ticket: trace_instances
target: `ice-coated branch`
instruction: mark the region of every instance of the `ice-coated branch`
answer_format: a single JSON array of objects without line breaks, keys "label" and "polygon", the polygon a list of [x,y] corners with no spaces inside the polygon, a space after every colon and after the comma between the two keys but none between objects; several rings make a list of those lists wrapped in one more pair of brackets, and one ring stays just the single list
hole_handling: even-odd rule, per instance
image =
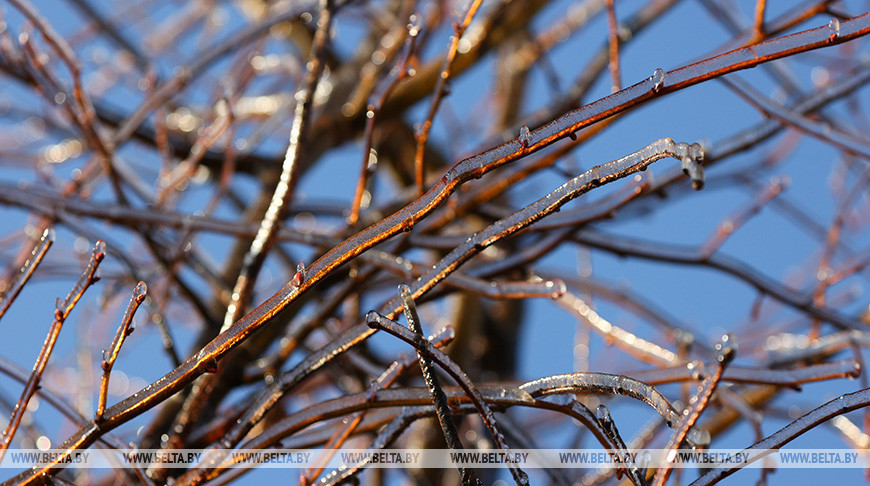
[{"label": "ice-coated branch", "polygon": [[100,389],[97,406],[94,418],[95,422],[100,422],[105,410],[111,372],[115,361],[120,353],[120,349],[124,341],[135,329],[133,318],[136,311],[144,300],[147,294],[147,287],[145,283],[140,281],[136,286],[111,344],[108,352],[104,354],[104,358],[101,364],[103,372],[100,385]]},{"label": "ice-coated branch", "polygon": [[0,320],[6,312],[30,278],[43,259],[54,240],[55,235],[53,228],[46,228],[31,252],[30,257],[27,259],[15,278],[14,282],[7,286],[0,299]]},{"label": "ice-coated branch", "polygon": [[[436,348],[420,334],[408,330],[391,320],[375,312],[369,312],[365,318],[368,325],[385,331],[412,345],[419,351],[439,364],[456,382],[466,393],[476,407],[494,442],[499,449],[505,451],[509,449],[504,437],[497,425],[492,411],[477,388],[464,371],[444,353]],[[514,464],[508,464],[509,469],[517,484],[522,485],[528,484],[528,477],[524,471]],[[403,291],[402,299],[410,298],[410,291]]]},{"label": "ice-coated branch", "polygon": [[[429,390],[446,443],[451,450],[464,450],[460,437],[448,405],[446,396],[443,391],[432,360],[424,349],[417,347],[416,351],[423,376]],[[402,300],[405,317],[411,330],[422,343],[425,337],[411,292],[407,285],[401,284],[398,289]],[[481,484],[479,479],[472,469],[464,467],[458,467],[462,484],[466,486],[470,485]]]},{"label": "ice-coated branch", "polygon": [[53,322],[50,327],[29,379],[13,411],[8,424],[0,438],[0,461],[4,456],[6,451],[10,445],[26,410],[29,402],[39,385],[44,370],[53,350],[62,327],[67,318],[84,293],[91,285],[99,280],[99,266],[107,253],[104,241],[97,240],[93,250],[88,265],[80,278],[64,300],[57,299]]}]

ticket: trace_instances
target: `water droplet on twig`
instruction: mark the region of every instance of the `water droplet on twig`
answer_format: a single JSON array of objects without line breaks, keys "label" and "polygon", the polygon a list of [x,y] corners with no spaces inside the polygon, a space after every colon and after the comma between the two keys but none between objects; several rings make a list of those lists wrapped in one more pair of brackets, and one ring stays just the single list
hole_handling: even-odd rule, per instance
[{"label": "water droplet on twig", "polygon": [[665,75],[664,71],[660,68],[656,68],[651,78],[653,82],[653,92],[659,92],[664,86],[665,79]]}]

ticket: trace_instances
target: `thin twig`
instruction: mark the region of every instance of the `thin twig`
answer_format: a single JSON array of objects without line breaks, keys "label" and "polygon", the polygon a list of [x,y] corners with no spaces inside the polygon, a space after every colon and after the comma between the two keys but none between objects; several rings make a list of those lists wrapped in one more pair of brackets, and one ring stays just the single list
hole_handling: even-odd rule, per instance
[{"label": "thin twig", "polygon": [[683,411],[681,420],[665,449],[666,451],[665,464],[661,467],[656,475],[653,486],[664,486],[669,476],[679,448],[707,405],[718,385],[725,369],[735,356],[736,350],[735,337],[727,333],[716,346],[717,357],[716,355],[717,364],[715,372],[703,380],[699,390],[692,398],[688,407]]},{"label": "thin twig", "polygon": [[864,389],[856,392],[842,395],[826,403],[796,419],[781,429],[762,440],[743,450],[741,454],[748,454],[746,461],[724,461],[721,465],[707,471],[697,480],[690,484],[690,486],[707,486],[715,484],[742,468],[743,466],[761,459],[769,454],[771,450],[778,449],[816,426],[833,418],[870,405],[870,389]]},{"label": "thin twig", "polygon": [[610,322],[589,306],[583,299],[571,292],[567,292],[555,300],[558,305],[579,317],[591,327],[596,332],[619,348],[642,360],[658,365],[669,366],[677,362],[678,358],[675,352],[640,337]]},{"label": "thin twig", "polygon": [[54,320],[49,330],[42,348],[20,398],[16,404],[9,422],[3,433],[0,443],[0,461],[4,456],[6,451],[11,443],[17,428],[27,408],[28,403],[38,387],[43,372],[50,357],[63,324],[83,294],[91,285],[99,280],[98,270],[100,262],[104,259],[106,252],[105,243],[97,241],[84,273],[64,300],[58,299],[54,315]]},{"label": "thin twig", "polygon": [[119,353],[125,339],[134,331],[135,327],[133,317],[139,306],[144,301],[147,294],[147,288],[144,282],[140,281],[136,286],[120,323],[108,352],[104,356],[101,366],[103,373],[101,380],[97,407],[94,418],[95,422],[101,422],[105,409],[109,385],[109,380],[114,363]]},{"label": "thin twig", "polygon": [[764,19],[766,7],[766,0],[756,0],[754,23],[753,25],[755,34],[755,39],[760,39],[764,38],[765,34],[764,25]]},{"label": "thin twig", "polygon": [[865,159],[870,159],[870,141],[837,130],[828,123],[811,120],[794,111],[776,104],[762,95],[753,87],[735,76],[721,78],[721,81],[750,103],[768,115],[773,117],[788,125],[799,129],[815,137],[836,147],[858,155]]},{"label": "thin twig", "polygon": [[606,0],[606,8],[608,24],[609,65],[611,74],[611,92],[614,93],[621,89],[619,51],[620,38],[619,25],[616,18],[614,4],[614,0]]},{"label": "thin twig", "polygon": [[372,150],[375,125],[377,117],[390,95],[398,84],[407,77],[411,76],[411,63],[416,53],[417,39],[421,28],[413,22],[418,17],[415,13],[407,27],[408,39],[404,58],[395,68],[396,72],[383,89],[376,102],[371,103],[367,106],[365,131],[363,136],[364,146],[361,167],[349,215],[347,219],[348,226],[354,227],[359,219],[359,213],[369,174],[376,162],[376,155]]},{"label": "thin twig", "polygon": [[[436,348],[420,334],[412,332],[404,328],[397,323],[375,312],[369,312],[365,319],[368,325],[385,331],[412,345],[420,352],[427,355],[448,373],[467,394],[474,404],[490,432],[492,438],[498,448],[504,451],[509,449],[503,435],[499,430],[492,412],[478,389],[463,371],[444,353]],[[508,468],[518,485],[528,484],[528,477],[524,471],[514,464],[508,464]],[[411,298],[410,288],[406,288],[402,293],[403,301]]]},{"label": "thin twig", "polygon": [[21,268],[15,280],[11,285],[7,285],[0,301],[0,320],[6,312],[30,278],[51,246],[54,240],[54,230],[51,228],[46,228],[43,232],[37,244],[33,247],[30,256]]},{"label": "thin twig", "polygon": [[[369,392],[373,401],[379,391],[390,386],[415,360],[403,355],[401,359],[394,362],[370,385]],[[339,437],[348,438],[358,426],[365,415],[365,409],[345,420],[344,425],[340,427],[333,433],[332,437]],[[453,339],[453,328],[445,328],[427,339],[439,348]],[[300,479],[305,478],[312,482],[321,473],[323,466],[309,468]],[[324,449],[336,449],[340,442],[331,440]],[[322,463],[326,463],[331,455],[322,458]],[[376,439],[375,444],[379,443]]]},{"label": "thin twig", "polygon": [[596,410],[597,420],[601,427],[606,431],[612,442],[618,458],[622,458],[627,461],[618,460],[620,467],[624,468],[628,471],[628,475],[632,482],[637,486],[644,486],[645,482],[636,464],[627,453],[627,447],[618,430],[608,408],[601,403]]},{"label": "thin twig", "polygon": [[[418,356],[422,373],[432,398],[446,443],[451,450],[463,450],[464,448],[459,438],[459,434],[450,412],[446,397],[441,387],[440,381],[435,373],[433,361],[423,349],[417,347],[416,352]],[[405,317],[411,330],[419,340],[425,340],[424,334],[410,288],[402,283],[399,287],[400,296],[402,300]],[[481,484],[479,479],[473,470],[465,467],[458,466],[460,477],[463,485]]]},{"label": "thin twig", "polygon": [[454,25],[454,33],[443,61],[441,72],[434,90],[433,98],[426,116],[416,136],[415,175],[416,187],[419,195],[423,195],[425,188],[425,175],[424,154],[430,131],[442,99],[447,93],[447,82],[451,75],[452,66],[456,56],[461,38],[471,23],[483,0],[472,0],[466,9],[462,20]]},{"label": "thin twig", "polygon": [[791,180],[786,177],[775,177],[770,181],[765,190],[760,192],[752,202],[724,219],[716,229],[715,233],[709,237],[707,243],[701,248],[701,253],[708,257],[717,251],[727,240],[732,235],[752,217],[757,214],[772,200],[788,188]]}]

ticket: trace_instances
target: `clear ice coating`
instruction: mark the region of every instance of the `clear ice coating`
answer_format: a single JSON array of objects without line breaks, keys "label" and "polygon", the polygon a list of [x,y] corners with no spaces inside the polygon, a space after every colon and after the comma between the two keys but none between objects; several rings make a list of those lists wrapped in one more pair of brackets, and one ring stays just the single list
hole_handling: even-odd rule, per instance
[{"label": "clear ice coating", "polygon": [[605,405],[602,404],[597,407],[596,411],[596,415],[599,422],[611,422],[612,420],[609,410]]},{"label": "clear ice coating", "polygon": [[830,38],[835,39],[839,37],[840,33],[840,21],[836,18],[832,18],[828,24],[828,28],[830,31]]},{"label": "clear ice coating", "polygon": [[531,137],[529,128],[525,125],[523,125],[520,130],[519,139],[520,143],[523,148],[529,147],[531,144]]},{"label": "clear ice coating", "polygon": [[140,299],[144,298],[147,294],[147,286],[144,281],[140,281],[134,289],[133,294],[133,299]]},{"label": "clear ice coating", "polygon": [[660,68],[656,68],[651,78],[654,84],[653,87],[653,91],[656,92],[660,91],[664,86],[665,79],[665,75],[664,71]]}]

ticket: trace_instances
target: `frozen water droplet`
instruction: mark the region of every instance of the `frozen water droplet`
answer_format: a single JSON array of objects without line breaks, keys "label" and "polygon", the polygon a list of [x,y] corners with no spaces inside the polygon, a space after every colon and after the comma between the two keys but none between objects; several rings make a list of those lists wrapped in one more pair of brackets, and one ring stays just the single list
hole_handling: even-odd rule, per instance
[{"label": "frozen water droplet", "polygon": [[144,281],[140,281],[134,289],[133,294],[133,299],[144,299],[147,294],[147,286]]},{"label": "frozen water droplet", "polygon": [[653,82],[653,92],[658,92],[663,88],[665,80],[665,75],[664,71],[660,68],[656,68],[651,78]]},{"label": "frozen water droplet", "polygon": [[295,287],[299,287],[305,279],[305,267],[303,263],[299,262],[297,266],[297,271],[293,278],[292,282]]},{"label": "frozen water droplet", "polygon": [[839,37],[840,33],[840,21],[836,18],[832,18],[828,24],[828,28],[830,31],[830,39],[835,39]]},{"label": "frozen water droplet", "polygon": [[605,405],[602,404],[597,407],[596,411],[597,419],[601,422],[608,422],[612,421],[612,419],[609,410]]},{"label": "frozen water droplet", "polygon": [[525,125],[523,125],[520,130],[519,139],[522,147],[525,148],[529,147],[531,144],[531,137],[529,128]]}]

